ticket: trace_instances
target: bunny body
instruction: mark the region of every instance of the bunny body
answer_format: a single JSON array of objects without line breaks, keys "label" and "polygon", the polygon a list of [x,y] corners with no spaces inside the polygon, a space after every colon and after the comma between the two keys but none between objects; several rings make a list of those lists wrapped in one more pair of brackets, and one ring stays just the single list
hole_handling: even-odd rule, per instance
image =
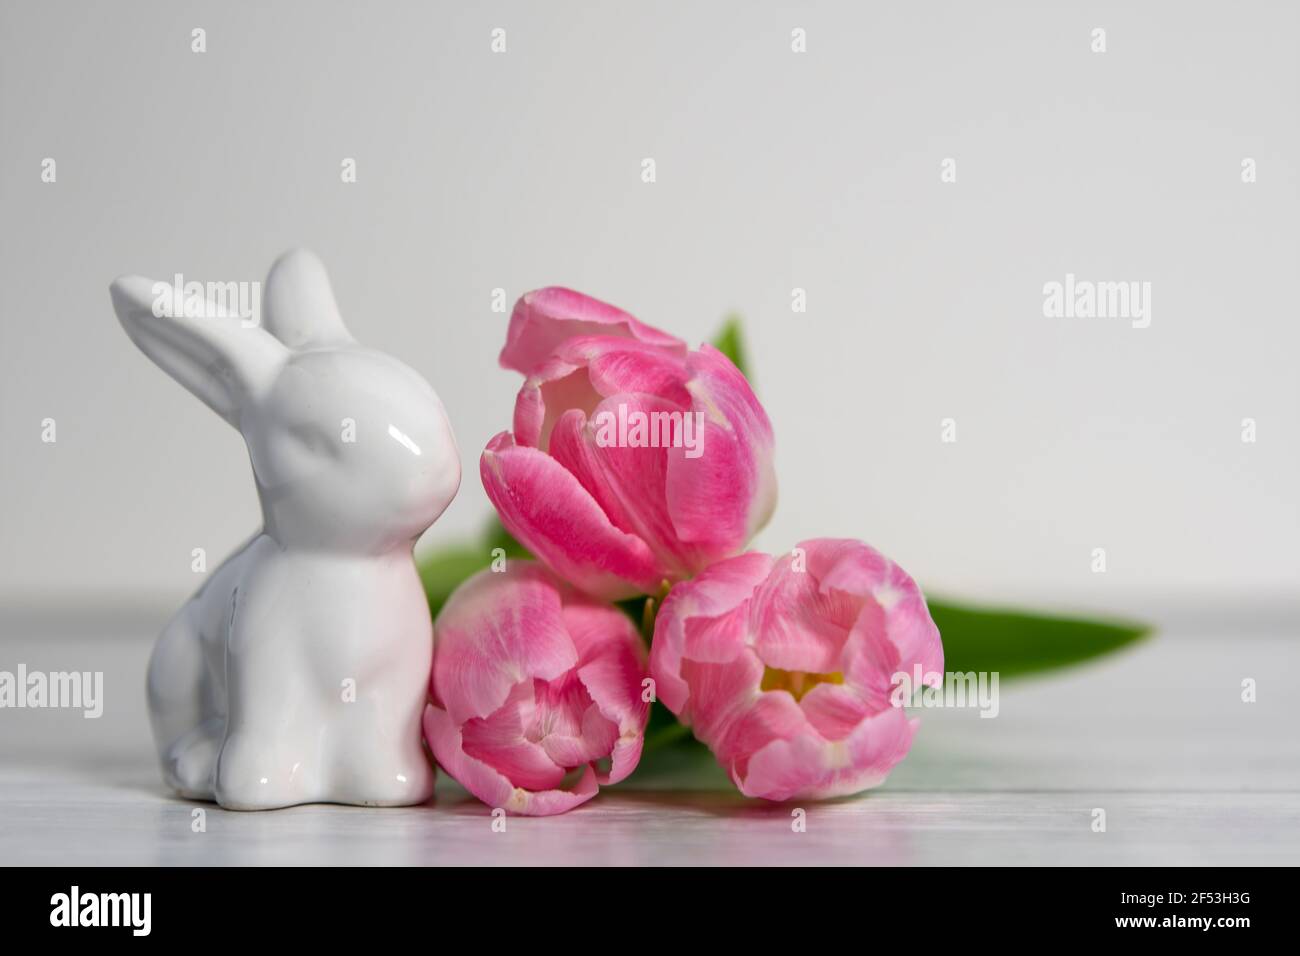
[{"label": "bunny body", "polygon": [[148,704],[165,780],[180,793],[235,809],[266,809],[315,801],[382,806],[422,803],[432,791],[433,771],[422,749],[420,725],[432,656],[429,608],[411,556],[414,542],[454,497],[460,480],[459,456],[440,400],[421,376],[391,357],[356,344],[341,324],[323,268],[310,253],[293,252],[278,261],[266,283],[263,327],[253,326],[206,303],[156,316],[150,280],[126,277],[113,283],[113,301],[122,324],[144,352],[241,431],[249,450],[264,515],[264,529],[221,565],[167,626],[150,659]]}]

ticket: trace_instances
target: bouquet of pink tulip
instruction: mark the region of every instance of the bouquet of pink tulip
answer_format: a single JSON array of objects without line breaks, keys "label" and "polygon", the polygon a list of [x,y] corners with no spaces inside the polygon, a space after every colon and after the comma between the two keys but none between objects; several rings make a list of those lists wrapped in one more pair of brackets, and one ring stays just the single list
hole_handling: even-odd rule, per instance
[{"label": "bouquet of pink tulip", "polygon": [[[814,799],[855,793],[879,785],[908,752],[918,725],[897,702],[895,674],[942,674],[945,651],[931,609],[910,576],[863,541],[812,538],[778,557],[745,549],[777,504],[772,426],[739,365],[738,331],[733,325],[720,344],[696,349],[614,307],[567,289],[549,288],[526,294],[514,308],[500,364],[523,375],[511,429],[490,440],[479,463],[483,484],[506,532],[495,541],[512,555],[488,565],[487,548],[470,548],[425,559],[421,569],[435,614],[433,672],[423,728],[432,754],[443,769],[486,804],[519,814],[552,815],[580,805],[637,768],[655,700],[710,749],[742,794],[774,800]],[[945,608],[968,644],[996,629],[1012,671],[1054,665],[1016,658],[1014,635],[1036,626],[1074,627],[1076,640],[1053,649],[1062,660],[1084,658],[1128,642],[1141,628]],[[988,659],[999,663],[996,640]]]}]

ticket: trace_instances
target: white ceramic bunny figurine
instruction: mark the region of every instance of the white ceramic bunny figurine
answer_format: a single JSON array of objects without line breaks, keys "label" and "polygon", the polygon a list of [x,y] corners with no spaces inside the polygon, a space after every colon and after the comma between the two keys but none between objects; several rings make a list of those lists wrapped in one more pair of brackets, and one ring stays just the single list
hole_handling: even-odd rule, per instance
[{"label": "white ceramic bunny figurine", "polygon": [[421,803],[432,793],[433,771],[422,749],[420,726],[431,662],[431,618],[412,555],[414,541],[443,511],[459,489],[460,463],[452,431],[437,394],[419,374],[390,356],[357,344],[342,323],[324,267],[312,253],[294,250],[276,261],[265,284],[260,326],[198,298],[157,308],[166,285],[136,276],[119,278],[110,286],[114,308],[129,336],[146,355],[242,433],[249,452],[263,511],[264,528],[223,564],[167,625],[150,659],[147,698],[165,780],[180,794],[237,809],[267,809],[312,802],[383,806]]}]

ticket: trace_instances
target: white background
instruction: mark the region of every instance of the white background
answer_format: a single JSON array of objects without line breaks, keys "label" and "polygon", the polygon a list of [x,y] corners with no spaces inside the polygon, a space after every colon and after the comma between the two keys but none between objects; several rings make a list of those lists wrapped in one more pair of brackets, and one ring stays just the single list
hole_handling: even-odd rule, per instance
[{"label": "white background", "polygon": [[[0,602],[180,600],[196,586],[191,548],[218,560],[257,525],[256,496],[239,436],[135,351],[113,317],[106,286],[119,273],[259,281],[278,252],[301,243],[324,257],[352,332],[420,369],[442,394],[462,445],[464,490],[424,544],[471,535],[489,514],[476,471],[480,448],[508,424],[518,377],[495,367],[508,316],[491,312],[491,294],[562,283],[608,300],[695,343],[708,338],[730,309],[746,316],[754,380],[774,422],[782,503],[759,544],[774,551],[817,535],[861,536],[902,563],[928,589],[971,599],[1138,611],[1153,602],[1286,606],[1300,580],[1297,295],[1298,8],[1290,3],[1000,4],[628,4],[54,3],[4,0],[0,19]],[[1151,282],[1152,324],[1043,318],[1042,286],[1071,272],[1085,279]],[[490,53],[491,28],[506,28],[508,53]],[[808,313],[791,313],[791,288],[807,289]],[[207,29],[207,53],[190,52],[191,28]],[[357,159],[358,183],[340,182],[342,158]],[[1258,420],[1258,443],[1241,443],[1242,418]],[[958,442],[940,443],[942,418],[957,419]],[[790,52],[792,28],[807,29],[807,54]],[[1091,573],[1092,548],[1106,548],[1109,572]],[[1092,28],[1106,28],[1108,52],[1090,52]],[[1258,183],[1241,183],[1242,158],[1257,160]],[[57,419],[58,443],[41,444],[44,417]],[[40,182],[43,158],[57,159],[57,184]],[[957,160],[957,183],[939,182],[944,157]],[[658,182],[641,182],[642,158],[656,159]]]}]

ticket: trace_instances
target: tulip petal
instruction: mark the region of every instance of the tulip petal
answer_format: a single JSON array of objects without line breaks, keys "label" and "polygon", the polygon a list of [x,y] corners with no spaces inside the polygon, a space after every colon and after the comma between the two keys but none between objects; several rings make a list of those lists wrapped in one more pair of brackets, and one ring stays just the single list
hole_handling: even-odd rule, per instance
[{"label": "tulip petal", "polygon": [[612,761],[608,772],[597,774],[601,785],[619,782],[634,770],[641,756],[644,732],[649,712],[648,703],[642,700],[644,672],[638,653],[629,646],[610,646],[579,669],[578,675],[605,719],[617,728],[617,739],[608,751]]},{"label": "tulip petal", "polygon": [[932,655],[943,650],[931,623],[928,627],[929,615],[920,589],[905,571],[865,543],[851,539],[823,539],[804,540],[799,546],[807,553],[809,570],[818,581],[822,592],[837,591],[873,599],[891,620],[897,618],[899,624],[906,623],[909,628],[892,631],[890,636],[905,660],[918,659],[935,664]]},{"label": "tulip petal", "polygon": [[790,738],[773,740],[747,760],[747,771],[739,774],[733,773],[733,779],[743,795],[775,801],[785,801],[801,796],[812,796],[819,779],[829,772],[830,759],[824,743],[811,731]]},{"label": "tulip petal", "polygon": [[546,448],[541,444],[543,430],[550,430],[546,428],[546,405],[540,387],[525,383],[517,395],[514,409],[512,426],[514,440],[521,446]]},{"label": "tulip petal", "polygon": [[[654,639],[651,644],[649,658],[650,674],[654,682],[655,697],[685,725],[690,726],[690,719],[687,712],[690,690],[688,685],[681,675],[682,655],[681,621],[669,621],[664,612],[667,600],[658,614]],[[674,630],[677,636],[673,639],[666,636]],[[684,585],[674,585],[674,590]],[[673,596],[670,590],[669,599]]]},{"label": "tulip petal", "polygon": [[672,416],[682,423],[684,412],[679,406],[653,395],[625,394],[604,400],[596,409],[582,435],[590,448],[589,457],[597,479],[613,502],[609,511],[621,515],[630,523],[628,530],[646,543],[667,575],[674,579],[687,577],[723,554],[709,554],[679,537],[668,509],[666,493],[670,461],[683,456],[684,449],[670,446]]},{"label": "tulip petal", "polygon": [[686,360],[655,347],[630,340],[605,336],[589,336],[572,339],[560,345],[525,382],[517,396],[512,427],[517,443],[548,451],[552,429],[561,416],[572,410],[580,410],[589,417],[604,398],[630,393],[654,394],[682,408],[690,407],[691,397],[685,386],[688,373]]},{"label": "tulip petal", "polygon": [[513,561],[504,574],[484,569],[454,591],[435,623],[432,692],[439,703],[459,725],[472,718],[487,718],[505,704],[510,693],[524,675],[550,680],[572,668],[578,661],[577,652],[563,625],[559,597],[546,571],[533,563]]},{"label": "tulip petal", "polygon": [[504,705],[487,718],[471,718],[461,726],[462,749],[466,755],[490,766],[505,776],[516,786],[531,790],[553,789],[563,780],[567,768],[580,765],[586,761],[560,762],[543,742],[527,739],[525,733],[533,719],[536,708],[534,701],[534,683],[543,684],[527,678],[519,683]]},{"label": "tulip petal", "polygon": [[798,546],[806,551],[802,557],[792,554],[779,559],[769,576],[756,590],[751,608],[751,628],[755,636],[754,647],[765,665],[783,670],[823,674],[840,671],[842,653],[862,603],[861,597],[836,590],[823,591],[809,564],[803,571],[797,561],[811,561],[812,554],[805,549],[810,542]]},{"label": "tulip petal", "polygon": [[687,657],[700,663],[726,663],[747,652],[750,633],[749,601],[730,611],[713,617],[701,616],[688,618],[684,623],[683,653]]},{"label": "tulip petal", "polygon": [[787,739],[773,741],[754,753],[738,786],[745,795],[780,801],[797,798],[824,799],[856,793],[879,785],[909,750],[918,722],[909,720],[901,709],[890,708],[864,720],[845,741],[828,742],[811,729]]},{"label": "tulip petal", "polygon": [[920,589],[906,572],[895,564],[891,569],[889,591],[900,596],[887,606],[889,638],[898,648],[903,663],[919,663],[924,671],[942,673],[944,669],[944,658],[942,640]]},{"label": "tulip petal", "polygon": [[670,457],[666,490],[667,505],[676,535],[684,541],[697,544],[717,558],[739,551],[769,520],[777,502],[771,424],[743,374],[718,350],[706,346],[686,359],[692,376],[686,386],[692,397],[691,411],[701,413],[702,426],[698,448]]},{"label": "tulip petal", "polygon": [[771,691],[758,694],[751,693],[749,705],[732,720],[712,742],[715,754],[732,776],[738,786],[748,773],[748,764],[752,756],[774,742],[796,737],[811,730],[809,722],[792,695],[784,691]]},{"label": "tulip petal", "polygon": [[748,651],[726,664],[710,664],[684,659],[680,667],[681,676],[690,687],[690,697],[679,718],[683,723],[693,726],[696,737],[713,748],[729,733],[734,722],[746,714],[763,695],[759,690],[764,665],[752,652]]},{"label": "tulip petal", "polygon": [[563,578],[590,595],[613,601],[656,590],[662,575],[646,542],[615,527],[592,497],[569,471],[548,455],[535,449],[515,445],[509,433],[501,433],[490,442],[481,459],[480,469],[484,487],[507,530]]},{"label": "tulip petal", "polygon": [[549,287],[524,294],[515,305],[507,333],[507,341],[500,355],[500,365],[530,375],[541,365],[556,347],[572,337],[594,335],[615,336],[637,340],[680,354],[685,354],[685,343],[671,335],[641,322],[621,309],[567,288]]},{"label": "tulip petal", "polygon": [[583,411],[575,409],[567,412],[559,419],[551,433],[549,444],[549,454],[578,480],[579,484],[589,493],[612,524],[621,531],[636,535],[635,527],[621,497],[615,493],[603,476],[596,458],[598,450],[592,440],[587,418]]},{"label": "tulip petal", "polygon": [[688,724],[691,720],[686,713],[689,689],[680,672],[685,647],[687,622],[694,619],[725,615],[748,602],[755,588],[766,576],[772,565],[771,556],[758,552],[749,552],[711,565],[691,580],[675,584],[659,609],[650,655],[650,670],[656,684],[656,695],[671,712]]},{"label": "tulip petal", "polygon": [[867,595],[888,582],[892,563],[873,548],[858,540],[834,538],[818,538],[801,541],[798,546],[806,553],[808,569],[824,588],[838,590],[857,595]]},{"label": "tulip petal", "polygon": [[893,686],[892,675],[901,671],[911,676],[918,664],[924,674],[943,672],[943,645],[919,588],[907,573],[865,543],[849,539],[812,539],[798,545],[806,552],[809,573],[818,580],[818,589],[828,600],[834,595],[855,596],[861,601],[847,646],[842,667],[852,683],[868,694],[877,708],[885,706]]},{"label": "tulip petal", "polygon": [[848,739],[851,765],[858,768],[858,779],[845,775],[837,782],[833,781],[821,791],[821,796],[832,797],[856,792],[882,783],[890,771],[908,754],[920,724],[920,719],[909,718],[904,709],[890,707],[863,721]]},{"label": "tulip petal", "polygon": [[717,615],[731,611],[747,603],[756,589],[772,571],[774,559],[763,552],[751,551],[711,564],[688,582],[675,586],[663,604],[666,609],[670,599],[680,616]]},{"label": "tulip petal", "polygon": [[459,727],[444,710],[429,704],[425,710],[423,725],[426,739],[435,758],[442,769],[489,807],[503,809],[512,814],[542,816],[565,812],[587,801],[596,794],[598,787],[594,770],[589,766],[573,790],[552,789],[535,791],[513,786],[507,778],[490,766],[464,753]]},{"label": "tulip petal", "polygon": [[540,371],[525,382],[517,395],[512,426],[517,444],[548,450],[553,426],[566,412],[577,409],[590,414],[603,399],[593,386],[588,371],[585,367],[552,358],[546,362]]},{"label": "tulip petal", "polygon": [[604,336],[593,336],[571,339],[556,348],[552,361],[586,369],[590,386],[603,398],[626,394],[652,394],[683,408],[689,407],[692,399],[686,385],[690,374],[688,363],[680,354],[631,340]]},{"label": "tulip petal", "polygon": [[570,672],[558,681],[552,682],[541,693],[531,732],[551,759],[561,766],[570,769],[605,758],[612,750],[618,735],[618,727],[602,716],[576,672]]},{"label": "tulip petal", "polygon": [[[617,727],[603,715],[595,704],[589,702],[572,734],[565,734],[555,730],[543,739],[543,745],[553,760],[573,768],[594,764],[608,757],[616,746],[619,737]],[[603,785],[604,781],[597,772],[597,782]]]},{"label": "tulip petal", "polygon": [[644,663],[645,647],[637,628],[627,614],[610,604],[591,599],[581,594],[572,593],[566,596],[562,610],[564,624],[580,656],[580,666],[596,656],[616,649],[631,653],[639,664]]},{"label": "tulip petal", "polygon": [[863,603],[857,620],[854,625],[843,656],[843,671],[848,681],[873,703],[875,709],[879,709],[889,698],[894,687],[893,676],[900,672],[906,672],[910,681],[914,677],[911,664],[905,665],[898,648],[889,638],[889,623],[887,613],[874,598],[867,597]]},{"label": "tulip petal", "polygon": [[824,738],[830,741],[842,740],[850,736],[861,721],[881,708],[870,707],[865,699],[851,687],[829,683],[820,683],[805,694],[798,704],[812,727]]},{"label": "tulip petal", "polygon": [[575,599],[566,604],[563,612],[567,629],[579,650],[581,662],[576,674],[606,722],[616,729],[617,739],[606,752],[611,758],[609,772],[596,772],[601,786],[620,781],[633,771],[639,762],[650,705],[642,699],[646,674],[646,654],[643,641],[629,618],[622,612],[609,606]]}]

